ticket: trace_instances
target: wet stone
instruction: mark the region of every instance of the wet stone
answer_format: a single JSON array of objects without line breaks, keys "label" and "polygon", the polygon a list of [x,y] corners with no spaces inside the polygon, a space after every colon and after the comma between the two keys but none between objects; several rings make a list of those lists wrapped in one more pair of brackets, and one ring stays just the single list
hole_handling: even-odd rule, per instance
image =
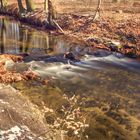
[{"label": "wet stone", "polygon": [[45,117],[47,124],[52,124],[50,125],[54,124],[56,118],[55,118],[53,114],[52,115],[47,113],[46,112]]},{"label": "wet stone", "polygon": [[71,52],[67,52],[64,54],[64,58],[71,60],[75,60],[75,57],[73,53]]}]

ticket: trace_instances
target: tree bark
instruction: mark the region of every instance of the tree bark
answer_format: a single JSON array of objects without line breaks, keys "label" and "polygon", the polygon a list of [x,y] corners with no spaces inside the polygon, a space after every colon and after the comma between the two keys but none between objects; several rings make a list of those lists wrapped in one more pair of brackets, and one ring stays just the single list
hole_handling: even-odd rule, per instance
[{"label": "tree bark", "polygon": [[51,28],[55,28],[54,21],[53,23],[54,15],[54,11],[53,7],[52,2],[51,0],[48,0],[48,21]]},{"label": "tree bark", "polygon": [[102,0],[98,0],[98,3],[97,8],[95,12],[95,14],[93,19],[94,21],[97,17],[97,13],[100,18],[100,16],[101,4]]},{"label": "tree bark", "polygon": [[30,12],[34,10],[34,8],[32,0],[25,0],[26,2],[26,7],[28,12]]},{"label": "tree bark", "polygon": [[3,2],[3,0],[0,0],[0,3],[2,5],[0,5],[2,9],[4,7]]},{"label": "tree bark", "polygon": [[47,11],[47,0],[44,0],[44,10]]},{"label": "tree bark", "polygon": [[25,12],[25,8],[23,7],[22,2],[21,0],[17,0],[18,2],[19,11],[20,13],[24,13]]},{"label": "tree bark", "polygon": [[1,8],[5,7],[7,4],[7,0],[0,0],[1,6]]},{"label": "tree bark", "polygon": [[122,1],[120,0],[112,0],[112,2],[116,3],[120,3]]}]

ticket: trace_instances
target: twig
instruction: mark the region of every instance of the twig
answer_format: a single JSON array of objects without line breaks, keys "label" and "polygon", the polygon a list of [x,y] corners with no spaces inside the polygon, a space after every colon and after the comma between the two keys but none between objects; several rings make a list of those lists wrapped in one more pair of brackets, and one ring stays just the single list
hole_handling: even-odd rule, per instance
[{"label": "twig", "polygon": [[7,111],[9,118],[13,121],[11,122],[15,122],[12,117],[8,109],[4,109]]},{"label": "twig", "polygon": [[87,28],[90,24],[91,23],[96,19],[98,12],[100,17],[100,12],[101,0],[98,0],[98,4],[94,15],[92,19],[87,21],[88,22],[84,22],[86,23],[80,27],[76,30],[70,33],[70,34],[80,31],[81,28],[84,28],[84,30],[86,26]]},{"label": "twig", "polygon": [[64,30],[62,29],[58,23],[54,20],[53,21],[54,23],[63,34],[65,34]]},{"label": "twig", "polygon": [[8,109],[4,109],[7,111],[9,117],[13,123],[19,124],[21,123],[16,122],[11,115]]},{"label": "twig", "polygon": [[98,5],[94,15],[92,19],[92,21],[91,19],[89,23],[93,22],[96,18],[97,14],[98,14],[98,12],[100,17],[100,12],[101,0],[98,0]]},{"label": "twig", "polygon": [[[48,132],[53,132],[55,130],[48,130],[42,133],[37,136],[36,136],[35,140],[37,140],[40,136],[50,133]],[[50,137],[51,137],[51,136],[50,135]]]}]

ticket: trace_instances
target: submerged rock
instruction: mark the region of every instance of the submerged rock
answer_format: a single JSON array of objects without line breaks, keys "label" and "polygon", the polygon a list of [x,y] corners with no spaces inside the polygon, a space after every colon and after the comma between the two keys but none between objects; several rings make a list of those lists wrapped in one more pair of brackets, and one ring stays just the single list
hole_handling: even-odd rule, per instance
[{"label": "submerged rock", "polygon": [[44,124],[43,119],[43,117],[41,113],[36,106],[35,106],[25,98],[16,90],[10,86],[5,86],[0,84],[0,125],[0,138],[1,140],[10,139],[34,139],[43,140],[43,136],[42,138],[36,137],[39,135],[43,132],[50,129]]},{"label": "submerged rock", "polygon": [[23,73],[23,75],[26,81],[27,80],[31,80],[36,79],[38,75],[34,72],[30,71],[27,71]]},{"label": "submerged rock", "polygon": [[19,62],[23,60],[23,58],[24,57],[15,55],[9,54],[2,54],[1,56],[0,54],[0,59],[5,59],[5,60],[9,59],[14,61],[15,62]]},{"label": "submerged rock", "polygon": [[124,50],[124,54],[128,57],[132,58],[136,58],[137,56],[137,51],[135,46],[124,45],[123,48]]},{"label": "submerged rock", "polygon": [[71,60],[76,60],[76,59],[73,53],[71,52],[67,52],[64,54],[64,58]]}]

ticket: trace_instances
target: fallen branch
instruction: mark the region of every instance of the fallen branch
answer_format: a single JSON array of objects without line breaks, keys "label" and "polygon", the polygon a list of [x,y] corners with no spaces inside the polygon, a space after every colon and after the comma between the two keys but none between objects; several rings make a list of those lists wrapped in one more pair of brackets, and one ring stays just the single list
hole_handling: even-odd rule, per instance
[{"label": "fallen branch", "polygon": [[65,34],[64,30],[62,29],[58,23],[54,20],[53,21],[54,23],[60,31],[64,34]]},{"label": "fallen branch", "polygon": [[98,0],[98,4],[94,15],[92,19],[87,23],[89,23],[93,22],[96,18],[98,13],[100,18],[100,10],[101,4],[101,0]]},{"label": "fallen branch", "polygon": [[[36,140],[40,137],[51,132],[54,132],[54,130],[50,130],[52,129],[48,130],[45,130],[47,131],[43,132],[37,136],[36,136],[35,140]],[[55,136],[55,135],[54,134],[54,136]],[[50,137],[51,137],[51,136],[50,135]]]},{"label": "fallen branch", "polygon": [[98,13],[100,18],[100,10],[101,4],[101,0],[98,0],[98,4],[94,15],[92,19],[91,20],[87,20],[84,25],[83,25],[73,32],[72,33],[80,31],[81,28],[85,29],[86,28],[97,18],[97,15]]}]

